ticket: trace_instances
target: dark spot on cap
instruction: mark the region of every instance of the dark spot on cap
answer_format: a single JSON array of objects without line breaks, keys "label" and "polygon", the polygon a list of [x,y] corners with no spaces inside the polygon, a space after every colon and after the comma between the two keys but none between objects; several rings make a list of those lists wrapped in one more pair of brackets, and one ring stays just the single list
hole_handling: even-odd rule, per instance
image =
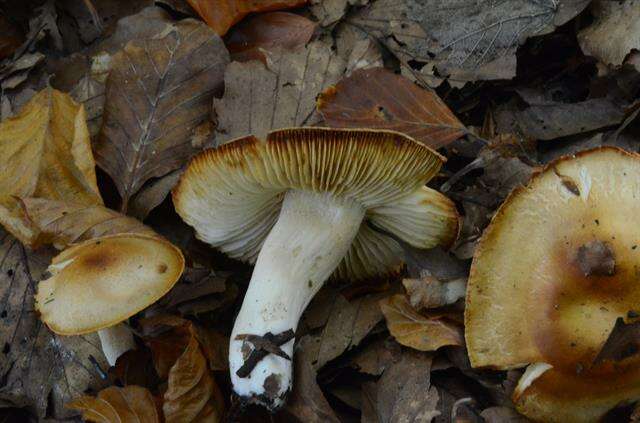
[{"label": "dark spot on cap", "polygon": [[107,251],[102,250],[98,250],[90,253],[85,256],[83,260],[83,264],[88,270],[105,271],[109,265],[111,265],[116,262],[117,259],[114,255]]},{"label": "dark spot on cap", "polygon": [[166,272],[168,268],[167,264],[163,263],[160,263],[157,268],[158,273],[162,274]]},{"label": "dark spot on cap", "polygon": [[578,248],[577,259],[579,267],[585,276],[613,276],[615,273],[615,258],[612,250],[608,243],[600,241],[591,241]]},{"label": "dark spot on cap", "polygon": [[281,376],[278,374],[270,374],[265,380],[263,386],[265,391],[265,395],[269,398],[278,398],[281,384]]}]

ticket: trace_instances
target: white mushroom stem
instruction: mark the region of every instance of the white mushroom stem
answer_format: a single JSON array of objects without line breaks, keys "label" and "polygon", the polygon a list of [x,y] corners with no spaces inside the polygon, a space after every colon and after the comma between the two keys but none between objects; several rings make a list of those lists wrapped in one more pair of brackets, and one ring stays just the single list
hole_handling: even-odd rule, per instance
[{"label": "white mushroom stem", "polygon": [[[260,251],[248,289],[231,335],[229,357],[231,378],[235,392],[245,401],[260,404],[273,410],[281,406],[292,385],[292,362],[284,358],[271,354],[260,360],[248,377],[239,377],[236,373],[254,347],[252,343],[236,339],[238,335],[263,335],[269,332],[275,335],[290,330],[296,330],[301,315],[313,297],[345,256],[358,231],[364,217],[364,208],[350,200],[325,194],[294,190],[286,193],[278,220],[267,237]],[[293,357],[293,339],[280,347],[288,356]]]},{"label": "white mushroom stem", "polygon": [[132,331],[129,326],[123,323],[122,323],[97,331],[101,342],[103,352],[110,366],[114,366],[117,360],[121,355],[130,350],[135,348],[136,346]]}]

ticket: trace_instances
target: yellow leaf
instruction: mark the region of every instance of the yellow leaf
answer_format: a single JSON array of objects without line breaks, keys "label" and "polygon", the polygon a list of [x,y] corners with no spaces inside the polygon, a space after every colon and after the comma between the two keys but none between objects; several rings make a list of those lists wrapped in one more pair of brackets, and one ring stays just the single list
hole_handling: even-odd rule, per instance
[{"label": "yellow leaf", "polygon": [[96,180],[95,167],[86,120],[84,108],[73,101],[69,95],[51,88],[45,88],[34,96],[23,108],[19,114],[0,123],[0,223],[24,243],[30,243],[34,235],[33,229],[21,218],[14,197],[36,197],[74,202],[87,205],[102,204]]},{"label": "yellow leaf", "polygon": [[414,310],[404,295],[399,294],[384,299],[379,302],[390,332],[400,344],[422,351],[433,351],[443,346],[454,345],[464,345],[464,341],[461,326],[446,318],[446,314],[433,312],[423,315]]},{"label": "yellow leaf", "polygon": [[114,386],[105,389],[99,392],[97,397],[86,396],[82,396],[66,405],[67,407],[81,411],[83,419],[93,422],[102,423],[160,423],[160,417],[153,396],[146,388],[131,385],[122,388]]}]

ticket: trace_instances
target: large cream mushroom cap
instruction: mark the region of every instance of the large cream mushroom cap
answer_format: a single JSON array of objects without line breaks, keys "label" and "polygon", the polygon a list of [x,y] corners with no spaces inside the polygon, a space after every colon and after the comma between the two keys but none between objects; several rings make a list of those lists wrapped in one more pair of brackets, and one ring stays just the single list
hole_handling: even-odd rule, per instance
[{"label": "large cream mushroom cap", "polygon": [[474,257],[467,292],[465,318],[466,338],[471,364],[475,367],[510,369],[533,363],[513,397],[518,409],[531,419],[552,422],[581,422],[596,421],[620,402],[640,400],[640,354],[618,362],[593,363],[618,318],[640,307],[640,156],[609,147],[584,152],[552,162],[526,186],[515,190],[497,212],[484,234]]},{"label": "large cream mushroom cap", "polygon": [[[187,223],[194,227],[199,238],[235,258],[254,263],[265,239],[278,218],[284,193],[293,189],[327,193],[356,201],[366,210],[365,218],[376,226],[395,234],[404,241],[418,248],[429,248],[439,245],[449,247],[457,236],[459,227],[458,216],[453,202],[435,190],[424,186],[439,170],[444,160],[438,153],[402,134],[390,131],[353,130],[314,128],[294,128],[271,132],[264,141],[251,136],[235,140],[216,149],[208,150],[194,158],[172,194],[176,210]],[[333,274],[340,279],[364,279],[396,270],[401,263],[402,250],[396,241],[373,230],[365,223],[361,227],[346,256]]]},{"label": "large cream mushroom cap", "polygon": [[45,324],[54,332],[64,335],[78,335],[93,332],[116,325],[152,304],[170,290],[180,277],[184,268],[184,258],[180,250],[169,242],[159,237],[139,234],[119,234],[92,239],[69,247],[54,258],[48,270],[52,276],[40,282],[36,296],[36,308]]}]

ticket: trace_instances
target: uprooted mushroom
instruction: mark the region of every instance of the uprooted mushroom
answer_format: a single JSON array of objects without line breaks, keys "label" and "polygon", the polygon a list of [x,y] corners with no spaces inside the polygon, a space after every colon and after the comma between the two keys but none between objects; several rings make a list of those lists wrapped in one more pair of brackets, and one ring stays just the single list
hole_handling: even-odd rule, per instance
[{"label": "uprooted mushroom", "polygon": [[640,303],[640,286],[637,279],[640,262],[640,227],[637,222],[640,211],[640,156],[612,148],[600,148],[555,161],[523,187],[512,193],[496,214],[483,236],[473,261],[468,285],[465,316],[466,338],[472,366],[506,370],[529,364],[514,393],[514,401],[519,411],[536,421],[561,422],[596,422],[614,406],[640,400],[640,354],[625,355],[619,360],[599,360],[598,355],[619,318],[629,320]]},{"label": "uprooted mushroom", "polygon": [[339,279],[360,279],[397,270],[402,252],[396,241],[371,228],[378,227],[419,248],[451,245],[458,233],[458,217],[454,204],[441,194],[424,186],[440,169],[443,159],[438,153],[396,132],[357,130],[332,130],[317,128],[300,128],[271,132],[265,142],[250,136],[202,153],[192,161],[172,194],[176,210],[187,223],[194,227],[199,238],[235,258],[255,263],[252,278],[231,335],[229,359],[233,388],[243,401],[263,405],[272,410],[282,405],[292,384],[291,365],[295,332],[301,314],[318,290],[332,274]]},{"label": "uprooted mushroom", "polygon": [[53,332],[63,335],[77,335],[98,332],[105,356],[110,365],[114,365],[118,357],[128,350],[135,348],[135,342],[130,328],[122,322],[155,302],[173,287],[184,270],[184,258],[179,249],[160,237],[138,234],[119,234],[95,238],[72,246],[55,257],[48,269],[51,277],[39,282],[36,297],[36,309],[45,323]]}]

